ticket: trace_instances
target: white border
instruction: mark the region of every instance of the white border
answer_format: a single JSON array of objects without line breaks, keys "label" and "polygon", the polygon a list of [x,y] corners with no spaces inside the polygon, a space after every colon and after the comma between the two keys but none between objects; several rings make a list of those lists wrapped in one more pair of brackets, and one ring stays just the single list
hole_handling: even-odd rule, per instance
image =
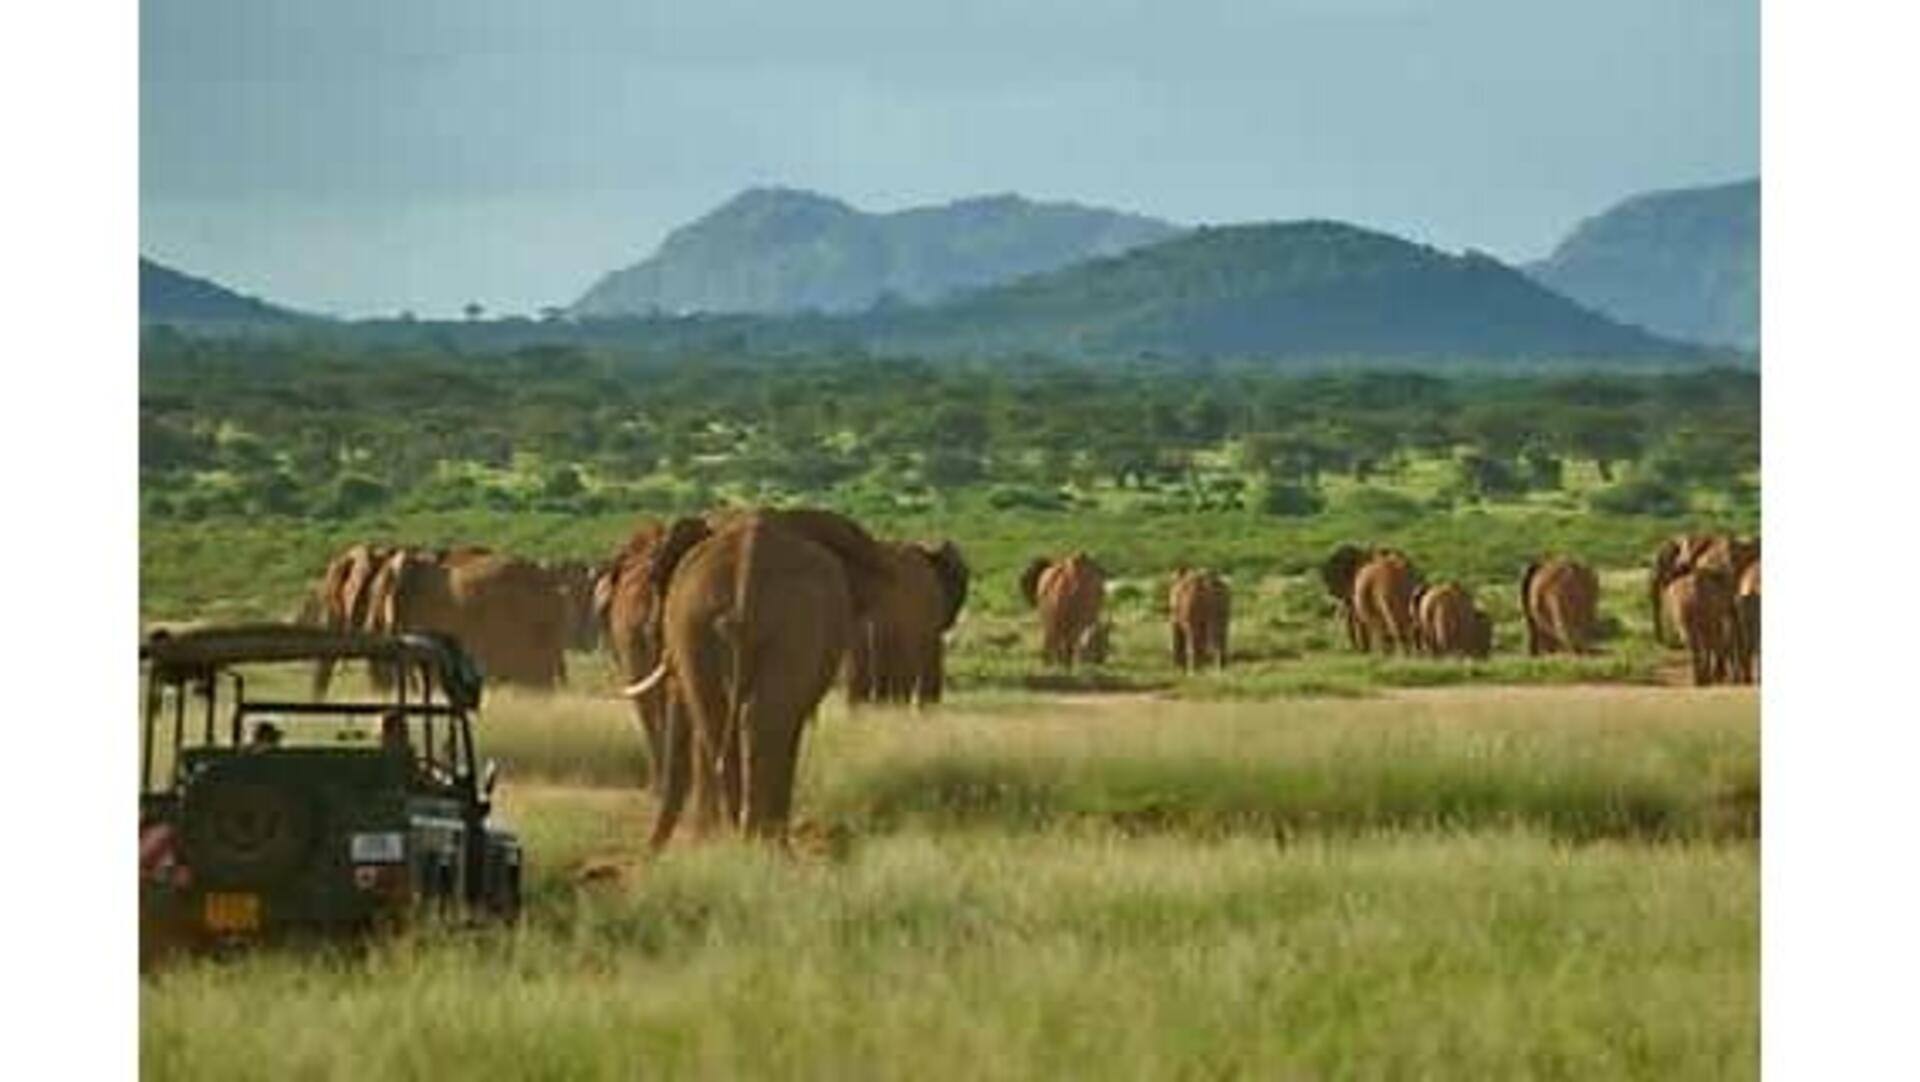
[{"label": "white border", "polygon": [[132,1077],[137,1071],[136,893],[133,889],[137,692],[128,652],[136,633],[137,548],[136,481],[137,7],[125,3],[10,7],[0,45],[0,123],[8,150],[1,223],[0,296],[7,299],[8,323],[0,368],[0,461],[5,463],[4,594],[0,657],[6,660],[6,764],[0,767],[0,825],[5,872],[0,903],[0,993],[5,998],[8,1070],[19,1077]]},{"label": "white border", "polygon": [[1920,672],[1920,577],[1915,569],[1916,439],[1920,434],[1915,253],[1920,185],[1914,166],[1916,17],[1899,4],[1766,4],[1763,19],[1763,249],[1764,509],[1768,569],[1764,641],[1763,1062],[1770,1078],[1920,1078],[1913,1026],[1920,841],[1920,718],[1914,681]]}]

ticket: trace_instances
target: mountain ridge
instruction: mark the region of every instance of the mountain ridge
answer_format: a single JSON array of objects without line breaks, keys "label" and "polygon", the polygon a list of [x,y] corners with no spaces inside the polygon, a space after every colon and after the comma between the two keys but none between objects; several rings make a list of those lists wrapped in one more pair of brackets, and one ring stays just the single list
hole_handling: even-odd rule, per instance
[{"label": "mountain ridge", "polygon": [[1454,255],[1387,233],[1322,218],[1299,221],[1206,227],[1157,244],[987,288],[935,306],[872,315],[859,322],[878,346],[932,352],[999,352],[1028,350],[1127,355],[1300,357],[1341,355],[1414,360],[1447,357],[1518,358],[1530,356],[1644,358],[1693,356],[1701,351],[1587,310],[1483,252]]},{"label": "mountain ridge", "polygon": [[1174,236],[1183,228],[1157,219],[1069,202],[1031,200],[1013,193],[999,193],[882,212],[864,212],[837,198],[793,187],[753,187],[742,191],[703,216],[672,231],[648,258],[601,276],[569,309],[576,316],[715,313],[792,314],[809,311],[844,314],[895,301],[920,303]]},{"label": "mountain ridge", "polygon": [[1656,190],[1627,197],[1577,224],[1548,257],[1523,267],[1536,280],[1586,306],[1669,337],[1753,351],[1758,348],[1760,329],[1760,179],[1753,178],[1722,184]]},{"label": "mountain ridge", "polygon": [[189,274],[142,255],[138,262],[139,286],[139,318],[141,323],[219,324],[291,324],[316,318],[239,292],[208,279]]}]

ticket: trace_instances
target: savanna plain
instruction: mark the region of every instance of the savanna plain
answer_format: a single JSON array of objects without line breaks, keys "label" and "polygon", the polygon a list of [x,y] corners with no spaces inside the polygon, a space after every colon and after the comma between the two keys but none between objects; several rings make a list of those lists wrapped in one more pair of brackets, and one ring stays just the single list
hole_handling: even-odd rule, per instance
[{"label": "savanna plain", "polygon": [[352,1077],[1142,1077],[1751,1077],[1758,1055],[1758,741],[1753,691],[1584,686],[1390,691],[1364,698],[1195,703],[1145,695],[964,695],[934,716],[829,705],[806,747],[794,854],[787,857],[728,840],[682,845],[653,860],[640,851],[650,814],[642,758],[625,706],[597,694],[497,695],[484,747],[506,765],[501,805],[529,850],[529,909],[515,929],[420,928],[392,942],[182,963],[147,978],[141,992],[143,1071],[153,1078]]},{"label": "savanna plain", "polygon": [[[1406,416],[1448,418],[1436,433],[1356,406],[1351,430],[1272,437],[1313,394],[1385,400],[1375,384],[1272,382],[1211,399],[1169,379],[1113,390],[1114,411],[1146,393],[1167,398],[1167,432],[1100,458],[1099,434],[1141,430],[1133,415],[1089,413],[1044,447],[1021,411],[1034,396],[988,383],[974,412],[874,408],[887,423],[821,412],[817,393],[744,400],[721,409],[687,391],[684,423],[661,387],[633,384],[659,453],[549,425],[528,388],[474,362],[474,413],[404,430],[396,415],[266,374],[220,383],[219,357],[143,366],[142,615],[149,622],[286,616],[331,553],[356,540],[489,544],[542,559],[605,556],[636,521],[728,503],[808,503],[848,510],[884,537],[954,537],[972,562],[975,586],[949,640],[947,700],[936,708],[847,707],[836,689],[806,733],[791,852],[683,835],[657,858],[643,852],[652,807],[642,738],[604,657],[574,652],[560,693],[489,689],[478,737],[501,768],[499,810],[527,845],[527,911],[513,928],[418,927],[392,940],[177,962],[142,978],[141,1067],[149,1078],[1745,1078],[1758,1074],[1760,733],[1753,686],[1683,687],[1684,656],[1651,635],[1645,559],[1662,538],[1689,528],[1757,532],[1757,422],[1746,377],[1638,377],[1611,382],[1421,383]],[[1398,544],[1430,579],[1463,581],[1494,621],[1494,656],[1482,661],[1353,654],[1315,569],[1332,544]],[[1111,660],[1067,674],[1040,665],[1038,629],[1014,582],[1030,557],[1086,547],[1110,569]],[[1602,641],[1591,656],[1527,657],[1517,609],[1520,568],[1548,550],[1576,554],[1599,570]],[[1219,568],[1235,590],[1231,668],[1184,675],[1167,658],[1166,575],[1179,562]],[[384,403],[416,372],[398,366],[329,377]],[[834,467],[815,478],[768,465],[817,460]],[[898,447],[860,444],[922,419],[936,431],[894,432]],[[501,452],[447,442],[497,431]],[[1582,432],[1634,434],[1583,452]],[[1379,449],[1343,450],[1369,432]]]}]

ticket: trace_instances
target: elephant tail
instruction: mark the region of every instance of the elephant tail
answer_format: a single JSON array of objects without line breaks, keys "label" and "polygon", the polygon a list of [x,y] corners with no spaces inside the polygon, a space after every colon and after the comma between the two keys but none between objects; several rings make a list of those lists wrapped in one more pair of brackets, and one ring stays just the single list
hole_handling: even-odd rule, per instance
[{"label": "elephant tail", "polygon": [[718,630],[730,648],[732,667],[729,681],[725,720],[726,727],[722,755],[731,754],[739,745],[744,707],[750,696],[749,684],[753,670],[750,652],[754,622],[752,607],[754,596],[753,582],[760,530],[750,529],[744,532],[739,560],[736,565],[732,609],[718,621]]},{"label": "elephant tail", "polygon": [[1530,633],[1537,625],[1531,602],[1531,590],[1534,579],[1541,569],[1542,565],[1538,559],[1528,562],[1523,572],[1520,582],[1519,596],[1521,612],[1525,623]]}]

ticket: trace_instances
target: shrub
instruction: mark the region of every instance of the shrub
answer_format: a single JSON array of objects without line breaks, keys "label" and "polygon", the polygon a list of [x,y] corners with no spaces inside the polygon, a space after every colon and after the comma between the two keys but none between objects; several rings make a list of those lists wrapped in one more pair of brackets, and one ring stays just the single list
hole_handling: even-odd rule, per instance
[{"label": "shrub", "polygon": [[319,510],[323,517],[343,518],[359,514],[385,503],[389,497],[389,490],[378,481],[361,475],[345,474],[336,479],[323,501]]},{"label": "shrub", "polygon": [[1467,493],[1484,498],[1496,498],[1517,496],[1525,492],[1528,486],[1510,462],[1504,459],[1474,452],[1469,452],[1461,455],[1456,464],[1458,486]]},{"label": "shrub", "polygon": [[585,490],[585,485],[577,469],[570,465],[563,465],[549,472],[542,482],[541,495],[553,500],[569,500],[582,494]]},{"label": "shrub", "polygon": [[1262,512],[1269,515],[1284,517],[1306,517],[1320,514],[1325,508],[1325,497],[1317,490],[1306,486],[1287,483],[1275,483],[1267,486],[1261,497],[1259,506]]},{"label": "shrub", "polygon": [[1589,506],[1594,510],[1611,514],[1674,517],[1684,514],[1688,510],[1686,496],[1670,483],[1651,478],[1638,478],[1594,491],[1588,498]]}]

